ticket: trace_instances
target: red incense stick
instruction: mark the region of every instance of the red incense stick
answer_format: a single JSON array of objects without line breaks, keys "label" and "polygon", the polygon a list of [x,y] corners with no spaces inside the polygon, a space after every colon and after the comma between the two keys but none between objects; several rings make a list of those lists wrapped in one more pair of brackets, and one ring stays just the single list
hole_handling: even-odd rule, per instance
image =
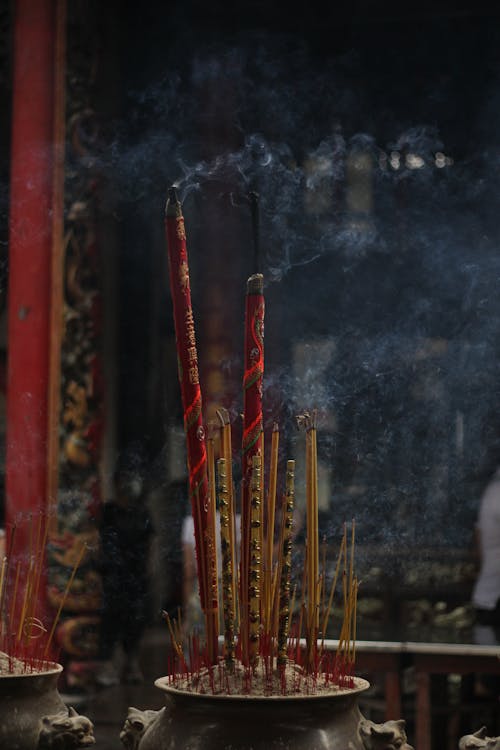
[{"label": "red incense stick", "polygon": [[198,362],[191,297],[186,236],[182,210],[175,188],[170,188],[166,208],[165,224],[168,250],[169,268],[178,361],[178,370],[184,414],[184,425],[186,436],[191,506],[194,524],[196,553],[201,605],[205,615],[209,648],[215,656],[217,649],[217,634],[215,624],[218,620],[217,614],[216,581],[211,581],[209,559],[210,551],[208,519],[210,499],[208,480],[205,432],[202,420],[202,397],[199,379]]}]

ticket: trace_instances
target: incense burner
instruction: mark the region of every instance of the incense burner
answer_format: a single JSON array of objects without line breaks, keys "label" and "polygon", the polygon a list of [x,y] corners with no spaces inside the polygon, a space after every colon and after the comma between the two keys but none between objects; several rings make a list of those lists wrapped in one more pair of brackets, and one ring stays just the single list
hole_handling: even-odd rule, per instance
[{"label": "incense burner", "polygon": [[63,668],[58,664],[54,664],[45,671],[17,674],[1,674],[0,679],[0,748],[7,750],[65,750],[88,747],[94,744],[93,726],[88,718],[78,715],[74,709],[68,709],[63,702],[57,690],[57,682]]},{"label": "incense burner", "polygon": [[406,742],[403,722],[389,722],[385,725],[377,725],[363,718],[358,707],[358,695],[369,687],[369,682],[356,677],[354,688],[332,691],[328,694],[315,695],[273,696],[215,695],[184,692],[169,685],[168,678],[160,678],[154,684],[165,693],[166,706],[158,712],[143,712],[131,708],[120,737],[127,750],[178,750],[190,747],[201,747],[205,750],[315,750],[383,750],[392,746],[394,739],[401,750],[413,750]]}]

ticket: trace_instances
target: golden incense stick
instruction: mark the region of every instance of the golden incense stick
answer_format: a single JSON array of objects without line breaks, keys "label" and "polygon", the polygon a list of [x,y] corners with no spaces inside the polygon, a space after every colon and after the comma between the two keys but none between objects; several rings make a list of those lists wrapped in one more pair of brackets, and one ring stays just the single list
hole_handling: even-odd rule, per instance
[{"label": "golden incense stick", "polygon": [[295,461],[289,459],[287,463],[285,496],[286,500],[284,525],[285,530],[283,546],[280,552],[282,558],[280,588],[278,644],[278,666],[284,666],[287,661],[287,651],[290,620],[290,595],[292,536],[294,503],[294,483]]},{"label": "golden incense stick", "polygon": [[230,549],[232,576],[232,596],[235,620],[235,629],[237,624],[236,620],[236,616],[238,609],[238,600],[237,593],[238,591],[236,553],[236,518],[234,498],[234,491],[232,465],[232,444],[231,427],[229,413],[224,407],[217,410],[217,415],[221,424],[221,457],[225,459],[227,492],[229,532],[230,536]]},{"label": "golden incense stick", "polygon": [[297,583],[295,583],[293,589],[291,600],[290,609],[290,628],[292,623],[292,622],[295,611],[296,599],[297,587]]},{"label": "golden incense stick", "polygon": [[298,426],[305,428],[306,434],[306,513],[307,535],[306,556],[307,578],[306,623],[306,662],[308,669],[313,669],[314,653],[317,641],[319,626],[319,590],[318,586],[319,574],[318,512],[317,471],[316,416],[316,410],[311,414],[306,412],[297,418]]},{"label": "golden incense stick", "polygon": [[[35,618],[36,608],[38,601],[38,595],[40,583],[44,562],[44,555],[48,525],[45,518],[45,531],[42,538],[42,521],[43,517],[40,512],[37,527],[37,535],[33,559],[34,571],[34,575],[29,596],[28,605],[25,617],[25,622],[33,622]],[[30,636],[29,630],[26,630],[23,624],[27,641]]]},{"label": "golden incense stick", "polygon": [[301,599],[299,615],[299,619],[297,637],[299,643],[302,636],[304,613],[306,613],[306,596],[307,574],[308,555],[307,553],[308,541],[306,536],[304,556],[304,562],[302,575],[301,588]]},{"label": "golden incense stick", "polygon": [[249,662],[252,667],[257,666],[259,654],[260,634],[261,582],[261,557],[262,553],[261,538],[261,469],[262,459],[260,455],[253,455],[252,460],[251,491],[250,529],[249,590]]},{"label": "golden incense stick", "polygon": [[[38,596],[42,574],[45,558],[45,551],[49,528],[49,521],[47,517],[45,517],[44,531],[40,547],[39,548],[38,555],[37,572],[33,599],[35,608],[38,601]],[[35,613],[35,609],[33,609],[33,614]]]},{"label": "golden incense stick", "polygon": [[226,458],[220,458],[217,463],[219,498],[220,526],[222,562],[222,589],[224,632],[224,653],[226,665],[231,672],[234,668],[235,648],[234,637],[235,631],[233,589],[233,578],[231,544],[230,528],[228,490],[226,467]]},{"label": "golden incense stick", "polygon": [[217,654],[212,651],[217,648],[219,629],[218,602],[219,597],[218,586],[218,569],[216,539],[216,488],[214,446],[214,424],[209,422],[207,438],[207,461],[208,483],[209,490],[206,534],[207,538],[206,546],[208,555],[207,583],[211,590],[209,600],[212,604],[210,611],[212,615],[208,621],[212,631],[207,638],[207,645],[210,663],[216,663]]},{"label": "golden incense stick", "polygon": [[354,558],[355,536],[355,521],[353,518],[351,529],[351,547],[350,554],[349,577],[349,626],[348,633],[349,643],[351,643],[352,637],[354,606]]},{"label": "golden incense stick", "polygon": [[24,622],[26,617],[28,604],[31,595],[33,566],[33,518],[31,513],[29,516],[29,565],[27,579],[25,582],[23,600],[16,637],[19,642],[23,629]]},{"label": "golden incense stick", "polygon": [[355,660],[356,647],[357,627],[357,602],[358,590],[359,586],[357,577],[354,580],[354,603],[352,616],[353,618],[352,641],[352,648],[350,660],[351,664],[354,664]]},{"label": "golden incense stick", "polygon": [[87,546],[84,542],[81,547],[80,553],[76,561],[61,600],[55,619],[54,619],[50,633],[44,649],[44,657],[48,654],[55,631],[63,608],[72,585],[77,571],[83,558],[85,552],[87,548]]},{"label": "golden incense stick", "polygon": [[265,602],[264,617],[265,627],[269,630],[271,629],[272,613],[272,586],[273,564],[274,530],[278,463],[279,443],[279,431],[278,426],[275,422],[273,426],[271,445],[269,483],[268,490],[266,524],[266,548],[263,583]]},{"label": "golden incense stick", "polygon": [[27,618],[29,602],[31,601],[34,575],[34,560],[31,556],[29,565],[27,578],[25,584],[22,608],[18,626],[17,639],[19,641],[24,630],[24,625]]},{"label": "golden incense stick", "polygon": [[15,610],[17,602],[17,596],[18,588],[20,573],[20,567],[21,563],[18,559],[16,567],[16,573],[15,577],[14,590],[11,603],[9,618],[9,622],[12,628],[13,621],[14,623]]},{"label": "golden incense stick", "polygon": [[281,571],[283,558],[281,552],[284,547],[285,531],[286,505],[286,493],[282,494],[282,503],[280,525],[280,530],[278,542],[278,549],[281,553],[278,554],[276,567],[273,573],[272,609],[272,637],[276,639],[278,634],[279,624],[279,613],[280,605],[279,601],[280,593],[279,583],[281,580]]},{"label": "golden incense stick", "polygon": [[346,541],[345,529],[338,555],[337,562],[329,596],[327,607],[324,616],[321,631],[322,629],[322,637],[321,652],[323,651],[331,610],[339,573],[341,562],[344,552],[343,552]]},{"label": "golden incense stick", "polygon": [[172,648],[180,659],[185,664],[184,656],[182,648],[179,637],[179,633],[176,633],[170,617],[167,611],[162,610],[162,615],[166,622],[168,627]]}]

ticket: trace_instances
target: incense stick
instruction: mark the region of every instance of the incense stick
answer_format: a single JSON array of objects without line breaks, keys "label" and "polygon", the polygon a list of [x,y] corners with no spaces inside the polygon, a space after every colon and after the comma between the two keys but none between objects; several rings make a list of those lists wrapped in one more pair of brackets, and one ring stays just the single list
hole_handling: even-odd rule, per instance
[{"label": "incense stick", "polygon": [[11,626],[14,621],[15,607],[16,609],[18,588],[20,573],[20,569],[21,561],[19,559],[16,566],[16,573],[15,577],[14,590],[10,609],[9,622]]},{"label": "incense stick", "polygon": [[334,596],[336,588],[341,562],[344,552],[344,547],[346,543],[346,539],[345,528],[340,547],[333,579],[327,606],[322,625],[322,641],[320,653],[323,651],[326,634]]},{"label": "incense stick", "polygon": [[279,437],[279,428],[275,422],[272,433],[268,495],[267,500],[266,533],[266,548],[263,585],[265,601],[264,620],[269,632],[271,627],[272,615],[272,586],[273,564],[274,531],[275,519],[276,492],[278,467]]},{"label": "incense stick", "polygon": [[218,601],[219,597],[218,586],[218,568],[216,542],[216,484],[214,450],[214,424],[209,422],[207,440],[207,465],[209,492],[208,497],[207,528],[207,554],[208,558],[207,577],[210,593],[211,606],[209,610],[209,627],[211,631],[206,639],[211,663],[215,663],[217,658],[217,647],[219,631]]},{"label": "incense stick", "polygon": [[83,558],[83,556],[87,548],[87,546],[84,542],[81,547],[80,553],[75,563],[63,595],[55,618],[54,619],[50,633],[44,649],[44,657],[48,654],[55,631],[63,608],[72,585],[77,571]]},{"label": "incense stick", "polygon": [[283,547],[280,551],[282,557],[280,591],[279,616],[278,645],[278,666],[284,666],[287,661],[287,649],[290,621],[290,592],[292,537],[294,502],[294,483],[295,461],[289,460],[287,464],[285,498],[286,498],[284,526],[285,530]]},{"label": "incense stick", "polygon": [[232,597],[235,621],[235,629],[237,625],[236,616],[238,609],[238,597],[236,553],[236,518],[234,496],[232,461],[232,442],[231,427],[229,413],[224,407],[217,410],[217,415],[220,421],[221,431],[221,456],[225,461],[227,496],[227,509],[230,540],[230,547],[229,552],[231,560],[232,578]]},{"label": "incense stick", "polygon": [[222,587],[224,630],[224,653],[226,665],[231,672],[234,667],[235,648],[234,637],[234,611],[232,558],[231,547],[228,490],[226,467],[226,459],[222,458],[217,461],[218,479],[220,523],[222,566]]},{"label": "incense stick", "polygon": [[255,455],[252,462],[251,507],[250,527],[251,531],[249,581],[249,662],[252,667],[256,666],[258,662],[260,634],[261,579],[261,558],[262,550],[260,538],[261,522],[261,456]]},{"label": "incense stick", "polygon": [[181,644],[174,630],[171,619],[167,611],[162,610],[162,615],[166,622],[169,632],[172,647],[176,654],[179,658],[183,666],[185,671],[188,672],[188,668],[185,659]]},{"label": "incense stick", "polygon": [[306,513],[307,535],[306,557],[307,577],[306,622],[306,637],[307,641],[306,652],[306,660],[309,670],[314,668],[314,653],[316,648],[319,626],[319,592],[318,588],[319,576],[318,508],[317,475],[316,410],[312,413],[306,412],[297,417],[298,426],[304,428],[306,432]]},{"label": "incense stick", "polygon": [[208,579],[207,520],[209,499],[205,437],[202,416],[202,398],[199,374],[194,319],[191,301],[190,279],[185,226],[182,210],[175,188],[170,187],[165,213],[165,225],[168,253],[170,283],[178,359],[178,371],[184,414],[191,507],[194,524],[197,566],[201,606],[205,616],[207,634],[212,638],[211,652],[215,654],[217,650],[216,638],[213,625],[214,615],[214,603],[211,599],[212,587]]}]

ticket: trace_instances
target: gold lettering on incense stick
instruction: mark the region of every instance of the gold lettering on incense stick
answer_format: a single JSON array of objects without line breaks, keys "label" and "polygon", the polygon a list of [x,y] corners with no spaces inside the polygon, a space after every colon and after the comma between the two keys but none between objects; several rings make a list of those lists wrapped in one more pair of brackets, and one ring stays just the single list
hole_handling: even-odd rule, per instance
[{"label": "gold lettering on incense stick", "polygon": [[188,343],[192,347],[196,347],[195,333],[193,313],[190,307],[186,312],[185,320],[186,324],[186,335]]},{"label": "gold lettering on incense stick", "polygon": [[187,262],[183,260],[180,262],[179,269],[178,274],[179,272],[179,280],[183,293],[186,294],[190,288],[189,271]]},{"label": "gold lettering on incense stick", "polygon": [[233,594],[233,572],[232,561],[233,555],[231,543],[231,532],[229,510],[230,503],[227,478],[227,467],[225,458],[220,458],[217,463],[219,483],[220,528],[222,561],[222,586],[224,629],[224,652],[226,665],[231,672],[234,668],[235,650],[234,634],[235,626],[235,612]]},{"label": "gold lettering on incense stick", "polygon": [[186,236],[184,220],[183,216],[182,215],[176,217],[176,230],[177,238],[180,240],[186,240]]},{"label": "gold lettering on incense stick", "polygon": [[278,666],[284,666],[287,662],[287,648],[291,613],[290,608],[290,592],[291,582],[293,513],[294,509],[294,493],[295,461],[289,459],[287,463],[286,482],[286,488],[284,502],[284,513],[282,546],[280,551],[282,556],[280,583],[279,606],[278,656]]},{"label": "gold lettering on incense stick", "polygon": [[188,372],[188,376],[190,384],[195,385],[199,385],[199,375],[197,357],[194,322],[193,313],[191,307],[185,312],[186,337],[188,344],[187,352],[189,364]]}]

